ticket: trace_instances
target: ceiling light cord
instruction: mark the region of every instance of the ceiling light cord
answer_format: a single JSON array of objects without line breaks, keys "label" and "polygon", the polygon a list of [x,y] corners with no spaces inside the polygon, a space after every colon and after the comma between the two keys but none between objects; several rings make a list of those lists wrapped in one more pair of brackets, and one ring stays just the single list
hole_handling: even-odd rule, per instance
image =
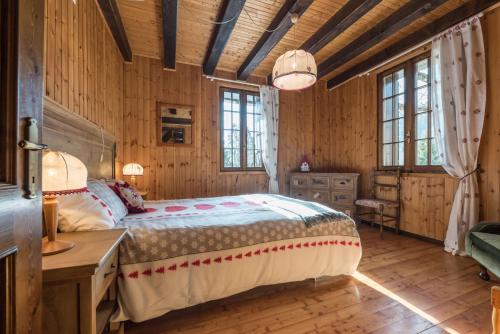
[{"label": "ceiling light cord", "polygon": [[[206,23],[217,25],[222,25],[227,24],[233,21],[239,17],[238,13],[231,18],[223,21],[219,21],[207,20],[202,19],[199,21]],[[278,26],[277,26],[273,29],[262,29],[256,28],[259,30],[265,32],[271,33],[276,31],[281,28],[286,21],[287,20],[282,20]],[[250,14],[244,6],[243,10],[246,14],[255,27],[258,27],[257,23],[254,20]],[[292,24],[296,25],[295,24],[297,20],[294,16],[298,14],[292,14],[291,21],[292,19]],[[189,8],[185,7],[184,7],[192,16],[193,14]]]},{"label": "ceiling light cord", "polygon": [[[278,26],[276,28],[272,29],[258,29],[265,32],[269,32],[270,33],[278,30],[286,21],[287,20],[282,20]],[[257,25],[257,24],[253,19],[249,13],[246,9],[247,8],[243,8],[243,9],[251,21],[256,27]]]}]

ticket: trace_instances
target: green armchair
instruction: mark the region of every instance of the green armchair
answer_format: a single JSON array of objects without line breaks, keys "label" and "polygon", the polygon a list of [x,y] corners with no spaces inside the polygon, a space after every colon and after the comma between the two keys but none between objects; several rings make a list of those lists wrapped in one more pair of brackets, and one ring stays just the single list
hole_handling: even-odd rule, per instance
[{"label": "green armchair", "polygon": [[498,277],[500,277],[500,222],[481,222],[472,228],[468,233],[466,237],[466,250],[467,254],[477,261],[480,265],[481,269],[479,276],[484,280],[489,281],[490,277],[488,271],[495,274]]}]

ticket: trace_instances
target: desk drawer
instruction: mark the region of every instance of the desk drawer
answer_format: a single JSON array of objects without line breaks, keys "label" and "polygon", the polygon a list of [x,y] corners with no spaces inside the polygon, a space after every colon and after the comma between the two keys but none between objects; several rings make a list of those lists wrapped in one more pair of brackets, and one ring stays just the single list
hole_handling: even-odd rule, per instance
[{"label": "desk drawer", "polygon": [[330,203],[330,195],[329,191],[313,190],[311,190],[311,196],[309,200],[327,205],[331,204]]},{"label": "desk drawer", "polygon": [[308,186],[308,176],[304,175],[305,176],[297,175],[293,175],[291,178],[291,187],[294,188],[307,188]]},{"label": "desk drawer", "polygon": [[330,178],[327,176],[312,176],[311,179],[311,188],[326,189],[328,189],[330,186]]},{"label": "desk drawer", "polygon": [[347,193],[333,192],[332,195],[332,204],[334,205],[347,206],[352,206],[354,202],[354,198],[352,193]]},{"label": "desk drawer", "polygon": [[109,286],[112,281],[116,278],[118,265],[118,248],[109,257],[99,269],[95,275],[95,279],[96,297],[97,298],[96,303],[99,303],[100,300]]},{"label": "desk drawer", "polygon": [[332,176],[333,188],[335,190],[353,190],[354,188],[354,181],[351,177],[334,176],[333,178]]},{"label": "desk drawer", "polygon": [[291,192],[291,197],[294,198],[302,200],[309,200],[309,192],[308,190],[298,189],[292,189]]}]

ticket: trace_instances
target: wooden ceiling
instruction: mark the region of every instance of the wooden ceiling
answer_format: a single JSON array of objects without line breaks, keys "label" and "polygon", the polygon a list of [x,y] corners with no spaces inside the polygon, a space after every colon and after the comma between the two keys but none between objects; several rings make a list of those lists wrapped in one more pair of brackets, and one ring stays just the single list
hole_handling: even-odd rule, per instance
[{"label": "wooden ceiling", "polygon": [[[227,0],[179,0],[176,40],[176,62],[203,66],[216,25],[211,22],[220,19],[221,8]],[[245,60],[282,7],[290,0],[246,0],[228,41],[217,64],[217,69],[237,72]],[[132,50],[132,54],[161,59],[163,58],[162,3],[163,0],[117,0],[124,27]],[[296,25],[290,29],[253,71],[252,75],[265,76],[270,75],[275,60],[285,51],[299,47],[307,40],[346,4],[349,0],[314,0],[299,19]],[[381,0],[378,4],[313,55],[319,64],[338,52],[412,0]],[[324,76],[325,79],[332,78],[418,30],[462,5],[477,0],[436,0],[439,6],[391,35],[359,55],[353,57]]]}]

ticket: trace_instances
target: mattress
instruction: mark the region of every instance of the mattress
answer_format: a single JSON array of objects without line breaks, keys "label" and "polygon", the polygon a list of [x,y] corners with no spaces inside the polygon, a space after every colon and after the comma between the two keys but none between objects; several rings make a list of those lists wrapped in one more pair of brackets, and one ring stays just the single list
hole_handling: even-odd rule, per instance
[{"label": "mattress", "polygon": [[296,281],[328,275],[352,274],[356,269],[361,257],[361,246],[356,227],[352,219],[344,214],[317,203],[302,201],[278,195],[254,194],[248,195],[193,199],[146,202],[147,213],[127,215],[117,227],[127,227],[129,232],[120,247],[119,297],[119,308],[114,317],[115,321],[131,320],[137,322],[148,320],[174,310],[225,297],[263,285]]}]

